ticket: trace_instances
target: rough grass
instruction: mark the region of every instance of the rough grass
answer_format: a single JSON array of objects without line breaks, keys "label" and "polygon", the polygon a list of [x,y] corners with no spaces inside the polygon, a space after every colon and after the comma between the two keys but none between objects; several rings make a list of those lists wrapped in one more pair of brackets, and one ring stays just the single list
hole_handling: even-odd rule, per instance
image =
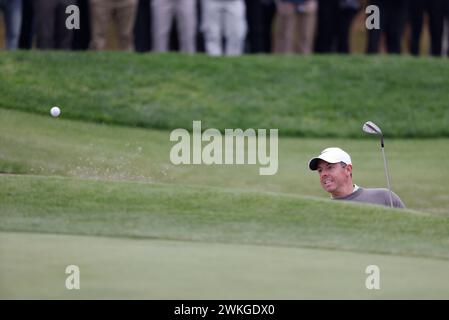
[{"label": "rough grass", "polygon": [[33,232],[169,239],[175,240],[321,248],[442,258],[449,258],[449,239],[448,235],[449,219],[415,212],[349,203],[338,203],[308,198],[274,194],[189,186],[96,181],[62,178],[23,176],[1,177],[2,187],[0,191],[0,231],[28,231]]},{"label": "rough grass", "polygon": [[443,59],[372,56],[316,56],[310,57],[256,56],[219,59],[201,55],[189,56],[177,54],[162,55],[109,52],[102,53],[84,52],[32,52],[0,52],[0,107],[18,109],[46,114],[53,105],[61,106],[64,117],[68,118],[151,128],[173,129],[178,127],[191,128],[193,120],[202,120],[205,128],[279,128],[281,135],[312,137],[361,137],[361,124],[370,119],[380,125],[387,137],[449,137],[449,77],[449,65]]},{"label": "rough grass", "polygon": [[[277,192],[328,198],[328,194],[320,187],[317,174],[307,168],[308,160],[314,156],[321,150],[330,146],[340,146],[351,154],[354,166],[354,181],[361,186],[370,187],[382,187],[386,185],[382,157],[377,139],[368,141],[353,139],[279,138],[279,170],[275,176],[259,176],[259,165],[186,165],[176,166],[171,163],[169,158],[170,150],[174,143],[169,141],[169,131],[153,130],[112,126],[63,119],[54,119],[48,115],[42,116],[34,114],[0,109],[0,172],[45,175],[52,175],[109,180],[120,180],[213,186],[251,190]],[[447,193],[446,182],[449,178],[447,170],[442,170],[441,161],[437,155],[449,152],[448,139],[420,140],[400,140],[388,139],[386,148],[392,179],[393,189],[411,209],[448,216],[449,198]]]}]

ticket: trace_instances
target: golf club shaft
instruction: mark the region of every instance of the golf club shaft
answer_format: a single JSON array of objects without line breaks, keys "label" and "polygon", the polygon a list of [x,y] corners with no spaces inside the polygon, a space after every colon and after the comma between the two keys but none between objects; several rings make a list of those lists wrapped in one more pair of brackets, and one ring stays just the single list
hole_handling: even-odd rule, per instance
[{"label": "golf club shaft", "polygon": [[384,147],[383,142],[381,147],[384,163],[385,170],[387,181],[388,191],[389,189],[390,206],[393,207],[392,192],[391,190],[390,179],[387,162],[385,154]]}]

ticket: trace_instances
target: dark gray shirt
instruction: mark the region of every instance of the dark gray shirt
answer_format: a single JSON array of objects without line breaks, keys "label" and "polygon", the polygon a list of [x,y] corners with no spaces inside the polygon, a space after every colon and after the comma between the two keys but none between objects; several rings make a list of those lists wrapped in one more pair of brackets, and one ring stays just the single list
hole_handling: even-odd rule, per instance
[{"label": "dark gray shirt", "polygon": [[[384,188],[365,188],[359,187],[358,189],[349,195],[344,197],[332,198],[334,200],[343,200],[361,202],[375,204],[379,205],[390,206],[389,190]],[[396,208],[405,208],[404,204],[398,196],[393,192],[392,193],[393,206]]]}]

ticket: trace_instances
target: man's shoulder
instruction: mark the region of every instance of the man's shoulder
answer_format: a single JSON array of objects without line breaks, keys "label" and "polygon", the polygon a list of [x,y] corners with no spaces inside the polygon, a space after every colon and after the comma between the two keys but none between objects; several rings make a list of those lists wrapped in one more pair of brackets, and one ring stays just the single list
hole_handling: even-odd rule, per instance
[{"label": "man's shoulder", "polygon": [[[389,199],[389,197],[390,191],[386,188],[360,188],[363,195],[371,198],[384,199]],[[391,193],[393,201],[395,207],[405,208],[405,206],[400,198],[396,193],[392,192]]]},{"label": "man's shoulder", "polygon": [[[361,189],[363,193],[373,195],[380,195],[384,196],[385,195],[389,196],[389,192],[391,192],[386,188],[359,188]],[[393,197],[398,197],[393,191],[392,192]]]},{"label": "man's shoulder", "polygon": [[[349,195],[345,197],[337,198],[332,199],[339,200],[344,200],[360,202],[375,204],[387,206],[390,206],[390,191],[385,188],[368,188],[358,187],[356,191]],[[391,193],[393,202],[393,206],[399,208],[405,208],[405,206],[400,198],[393,192]]]},{"label": "man's shoulder", "polygon": [[368,188],[360,187],[361,191],[365,193],[376,194],[384,194],[389,192],[389,190],[385,188]]},{"label": "man's shoulder", "polygon": [[352,194],[355,198],[361,198],[366,199],[364,198],[375,199],[383,199],[387,196],[389,192],[388,189],[384,188],[369,188],[359,187],[357,191]]}]

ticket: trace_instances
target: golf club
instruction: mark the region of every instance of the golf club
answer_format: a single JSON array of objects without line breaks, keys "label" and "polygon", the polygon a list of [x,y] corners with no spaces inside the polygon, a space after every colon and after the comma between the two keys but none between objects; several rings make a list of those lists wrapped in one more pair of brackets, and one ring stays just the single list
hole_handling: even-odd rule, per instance
[{"label": "golf club", "polygon": [[384,163],[385,173],[386,175],[388,188],[389,192],[390,202],[390,206],[393,207],[392,193],[391,188],[390,181],[390,177],[387,162],[384,149],[384,140],[383,135],[381,130],[377,125],[370,121],[366,121],[368,122],[364,123],[363,128],[362,128],[365,133],[372,134],[380,136],[381,140],[381,147]]}]

